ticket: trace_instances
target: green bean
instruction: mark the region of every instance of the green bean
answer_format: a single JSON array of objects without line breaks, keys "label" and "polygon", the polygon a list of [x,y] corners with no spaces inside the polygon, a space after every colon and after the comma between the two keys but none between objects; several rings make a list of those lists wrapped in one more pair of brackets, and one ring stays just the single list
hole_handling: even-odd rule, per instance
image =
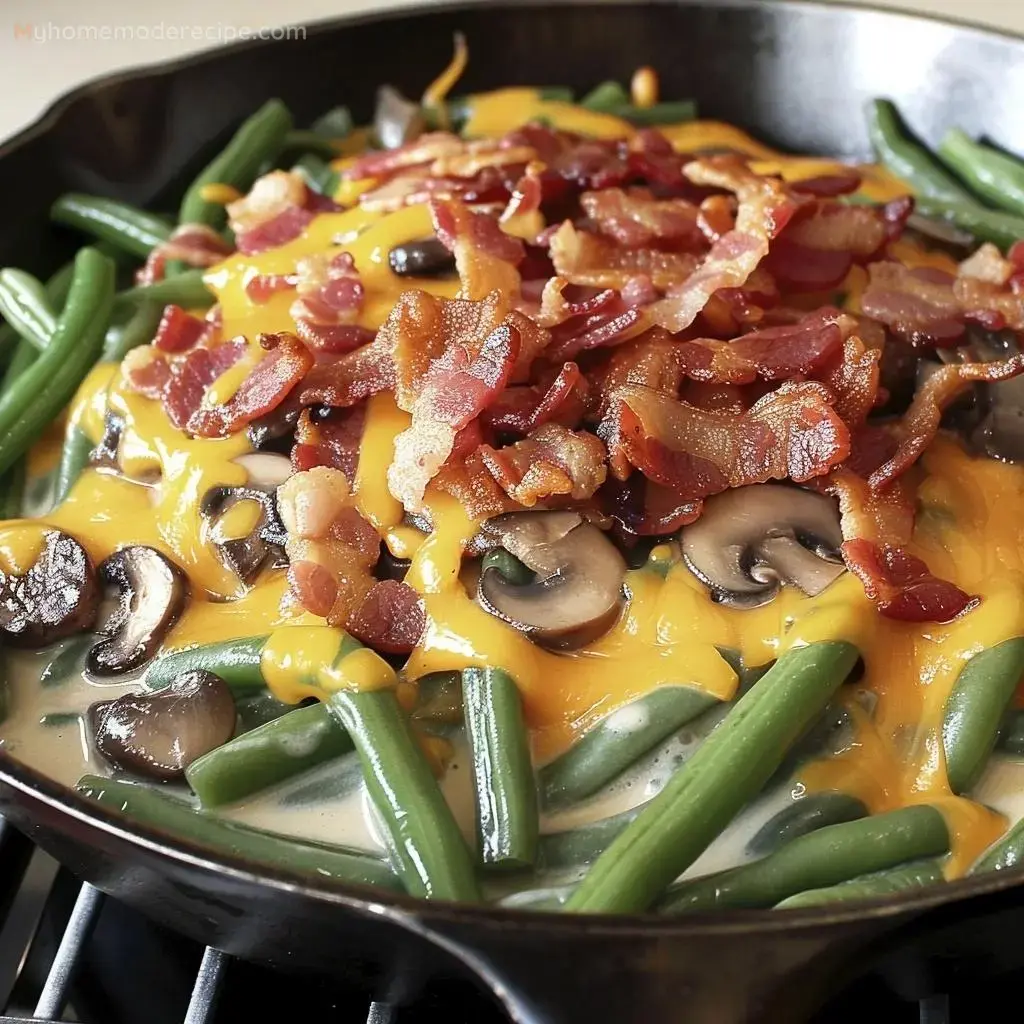
[{"label": "green bean", "polygon": [[749,854],[761,856],[770,854],[797,838],[831,825],[857,820],[867,815],[867,808],[859,799],[837,791],[825,791],[808,795],[790,803],[768,820],[748,842],[746,848]]},{"label": "green bean", "polygon": [[609,113],[616,109],[630,104],[630,94],[618,81],[609,80],[601,83],[595,87],[581,99],[579,105],[590,110]]},{"label": "green bean", "polygon": [[973,866],[969,873],[975,875],[1014,868],[1024,863],[1024,818],[1022,818],[985,852]]},{"label": "green bean", "polygon": [[985,144],[973,140],[959,128],[952,128],[944,136],[938,148],[939,155],[968,185],[982,199],[999,208],[1024,216],[1024,162]]},{"label": "green bean", "polygon": [[542,768],[539,774],[542,804],[547,808],[554,808],[577,802],[596,793],[674,732],[720,702],[715,697],[691,687],[665,685],[658,688],[602,719],[568,750]]},{"label": "green bean", "polygon": [[68,299],[48,347],[0,399],[0,474],[10,468],[68,403],[83,378],[98,357],[112,308],[114,284],[114,266],[112,261],[92,248],[84,248],[77,254],[75,276]]},{"label": "green bean", "polygon": [[937,884],[944,880],[941,861],[934,859],[920,861],[846,881],[829,887],[808,890],[791,896],[776,905],[776,909],[803,909],[838,902],[857,900],[877,899],[911,889]]},{"label": "green bean", "polygon": [[878,157],[888,170],[911,186],[921,196],[956,203],[973,203],[972,197],[945,169],[929,150],[909,133],[893,103],[885,99],[874,99],[867,106],[868,132],[872,145]]},{"label": "green bean", "polygon": [[24,501],[27,469],[25,458],[16,461],[14,465],[0,478],[0,520],[21,518]]},{"label": "green bean", "polygon": [[297,709],[237,737],[197,759],[186,769],[186,779],[205,809],[235,802],[351,751],[354,744],[321,703]]},{"label": "green bean", "polygon": [[953,793],[964,793],[976,783],[994,750],[1001,722],[1024,672],[1024,638],[1015,638],[978,653],[967,662],[946,702],[943,723],[943,740],[948,780]]},{"label": "green bean", "polygon": [[354,124],[350,110],[346,106],[340,105],[331,109],[316,119],[311,126],[311,131],[319,136],[334,139],[344,139],[353,131]]},{"label": "green bean", "polygon": [[331,168],[329,164],[314,153],[306,153],[293,165],[293,170],[301,173],[307,184],[316,191],[323,195],[332,196],[337,189],[341,176]]},{"label": "green bean", "polygon": [[537,90],[540,99],[547,101],[554,101],[570,103],[574,102],[574,92],[571,88],[563,86],[541,86]]},{"label": "green bean", "polygon": [[54,506],[61,504],[68,495],[84,469],[88,465],[91,452],[94,446],[92,441],[79,426],[73,424],[68,429],[62,449],[60,462],[58,467],[54,501]]},{"label": "green bean", "polygon": [[462,704],[461,675],[457,672],[436,672],[420,678],[417,682],[418,697],[416,706],[411,713],[414,719],[425,719],[438,722],[453,723],[462,722]]},{"label": "green bean", "polygon": [[341,799],[349,796],[361,787],[363,780],[362,766],[358,754],[351,753],[314,771],[303,781],[287,788],[278,798],[279,804],[284,807],[298,807],[320,805],[328,801]]},{"label": "green bean", "polygon": [[236,710],[238,715],[240,731],[246,732],[272,721],[294,710],[294,705],[289,705],[280,701],[267,690],[237,697],[236,702]]},{"label": "green bean", "polygon": [[569,909],[580,911],[630,911],[648,908],[675,877],[688,867],[773,774],[787,751],[825,707],[857,661],[858,650],[846,642],[823,642],[790,650],[734,705],[724,720],[687,763],[597,860],[568,902]]},{"label": "green bean", "polygon": [[214,297],[203,281],[204,269],[195,269],[186,271],[152,284],[135,286],[119,293],[117,297],[118,308],[131,305],[142,300],[148,300],[162,305],[175,304],[185,309],[206,309],[214,303]]},{"label": "green bean", "polygon": [[572,886],[558,886],[554,887],[519,891],[503,897],[498,901],[499,905],[505,908],[538,912],[545,911],[559,911],[564,907],[572,890]]},{"label": "green bean", "polygon": [[293,129],[285,134],[281,147],[282,152],[301,152],[314,154],[321,158],[333,159],[339,155],[339,148],[330,136],[310,130]]},{"label": "green bean", "polygon": [[480,901],[470,852],[393,691],[340,691],[332,694],[327,705],[353,739],[361,761],[368,793],[387,831],[400,874],[409,893],[432,899]]},{"label": "green bean", "polygon": [[47,346],[56,326],[56,317],[42,283],[32,275],[15,268],[0,269],[0,313],[19,336],[41,350]]},{"label": "green bean", "polygon": [[212,672],[224,680],[236,695],[262,691],[265,686],[260,669],[261,653],[269,635],[262,635],[191,647],[163,655],[154,662],[144,676],[143,682],[149,690],[158,690],[167,686],[184,673],[198,669]]},{"label": "green bean", "polygon": [[7,394],[13,387],[15,383],[38,358],[39,352],[35,345],[24,339],[20,339],[17,346],[0,383],[0,398]]},{"label": "green bean", "polygon": [[535,579],[535,575],[526,565],[505,549],[499,547],[491,550],[483,558],[481,564],[481,572],[485,572],[489,569],[494,568],[510,583],[520,585],[530,583]]},{"label": "green bean", "polygon": [[916,197],[915,210],[924,216],[947,221],[975,236],[979,240],[988,241],[1005,250],[1024,237],[1024,219],[1005,212],[988,210],[975,203]]},{"label": "green bean", "polygon": [[697,115],[697,103],[691,99],[660,102],[647,107],[642,107],[631,104],[610,110],[612,114],[639,126],[674,124],[693,120]]},{"label": "green bean", "polygon": [[265,159],[277,157],[287,133],[293,128],[292,117],[288,109],[280,99],[270,99],[241,125],[222,152],[202,170],[186,192],[179,211],[179,223],[203,223],[218,229],[224,225],[227,215],[222,204],[206,201],[202,196],[202,189],[209,184],[228,184],[244,192],[250,188]]},{"label": "green bean", "polygon": [[120,363],[129,351],[153,340],[163,312],[163,305],[152,299],[142,299],[127,322],[109,329],[105,338],[101,361]]},{"label": "green bean", "polygon": [[51,206],[50,217],[57,223],[80,230],[109,243],[138,258],[145,259],[153,248],[167,240],[171,233],[171,225],[164,219],[121,202],[107,198],[76,193],[66,193]]},{"label": "green bean", "polygon": [[79,780],[76,789],[84,796],[145,825],[159,829],[173,836],[250,861],[347,882],[401,890],[401,884],[384,861],[362,852],[342,847],[290,838],[230,822],[196,809],[186,802],[142,784],[87,775]]},{"label": "green bean", "polygon": [[464,720],[471,751],[479,851],[483,865],[494,868],[520,868],[532,865],[536,859],[539,828],[537,786],[531,761],[528,734],[523,716],[521,694],[511,676],[497,668],[467,668],[462,673]]},{"label": "green bean", "polygon": [[997,749],[1016,757],[1024,756],[1024,709],[1011,709],[1004,717],[997,742]]},{"label": "green bean", "polygon": [[949,846],[949,833],[942,815],[932,807],[920,805],[826,827],[794,839],[764,858],[712,875],[684,881],[670,888],[658,909],[673,914],[709,909],[770,907],[795,894],[838,884],[854,878],[919,859],[947,853]]},{"label": "green bean", "polygon": [[62,686],[80,675],[83,669],[87,652],[97,639],[91,634],[82,634],[70,638],[62,643],[60,648],[42,669],[39,681],[43,688],[52,688]]},{"label": "green bean", "polygon": [[616,814],[575,828],[542,835],[539,840],[540,859],[544,867],[552,869],[571,867],[590,863],[606,849],[611,843],[640,813],[644,805],[639,805]]}]

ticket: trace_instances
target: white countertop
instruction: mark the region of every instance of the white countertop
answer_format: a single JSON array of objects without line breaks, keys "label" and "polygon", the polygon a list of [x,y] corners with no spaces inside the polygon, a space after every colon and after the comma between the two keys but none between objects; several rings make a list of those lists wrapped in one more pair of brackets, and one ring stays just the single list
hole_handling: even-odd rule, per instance
[{"label": "white countertop", "polygon": [[[410,0],[249,0],[174,0],[173,4],[147,7],[133,0],[0,0],[0,140],[32,120],[56,97],[78,83],[116,69],[148,63],[223,44],[234,35],[287,25],[300,25],[360,10],[391,8],[410,4]],[[1024,0],[889,0],[887,6],[933,13],[1024,32]]]}]

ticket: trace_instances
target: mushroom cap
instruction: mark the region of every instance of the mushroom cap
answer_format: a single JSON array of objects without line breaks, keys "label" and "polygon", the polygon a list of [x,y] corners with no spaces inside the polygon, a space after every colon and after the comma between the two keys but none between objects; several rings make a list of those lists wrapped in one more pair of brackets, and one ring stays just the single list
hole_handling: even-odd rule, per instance
[{"label": "mushroom cap", "polygon": [[99,572],[104,588],[115,600],[112,612],[99,630],[105,636],[91,648],[86,659],[87,672],[98,677],[106,677],[132,671],[152,658],[184,608],[188,593],[188,580],[184,573],[162,553],[148,546],[134,545],[118,550],[101,564]]},{"label": "mushroom cap", "polygon": [[758,484],[731,489],[707,499],[701,518],[681,530],[680,539],[684,560],[693,573],[711,589],[715,600],[736,607],[757,607],[773,599],[782,584],[793,584],[810,597],[819,594],[846,570],[838,553],[842,540],[837,507],[832,499],[808,490],[776,484]]},{"label": "mushroom cap", "polygon": [[389,85],[381,85],[378,90],[373,124],[377,140],[384,149],[396,149],[416,139],[425,128],[425,119],[421,107],[404,96],[396,89]]},{"label": "mushroom cap", "polygon": [[95,570],[84,548],[72,536],[57,530],[50,530],[45,533],[42,551],[28,572],[20,576],[0,570],[0,632],[7,643],[20,647],[42,647],[92,627],[99,611],[100,593]]},{"label": "mushroom cap", "polygon": [[233,735],[236,723],[236,709],[230,689],[220,677],[202,669],[184,673],[161,691],[125,695],[115,700],[95,703],[89,709],[88,715],[94,744],[99,752],[115,766],[148,778],[163,780],[179,779],[194,760],[227,742]]},{"label": "mushroom cap", "polygon": [[491,613],[526,633],[531,639],[544,646],[561,649],[577,648],[597,638],[615,622],[622,607],[625,562],[619,551],[597,527],[583,519],[578,513],[562,510],[507,513],[486,522],[482,531],[534,572],[537,578],[529,583],[512,583],[495,568],[488,568],[481,574],[477,591],[478,602]]}]

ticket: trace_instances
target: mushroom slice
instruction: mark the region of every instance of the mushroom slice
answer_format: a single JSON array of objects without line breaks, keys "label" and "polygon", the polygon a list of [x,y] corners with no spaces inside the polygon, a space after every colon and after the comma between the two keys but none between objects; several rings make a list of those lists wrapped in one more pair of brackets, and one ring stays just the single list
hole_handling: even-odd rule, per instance
[{"label": "mushroom slice", "polygon": [[572,511],[554,510],[508,513],[487,521],[481,531],[535,572],[537,579],[521,585],[510,582],[494,567],[482,572],[477,589],[477,600],[486,610],[526,633],[533,640],[543,646],[562,650],[580,647],[606,632],[617,619],[622,605],[625,564],[621,554],[601,530]]},{"label": "mushroom slice", "polygon": [[836,503],[825,496],[794,487],[772,484],[759,484],[727,490],[706,500],[702,516],[693,524],[682,529],[680,537],[683,556],[690,570],[711,589],[714,600],[739,608],[754,608],[772,600],[782,584],[793,584],[809,596],[817,596],[845,571],[839,552],[842,539]]},{"label": "mushroom slice", "polygon": [[106,637],[92,646],[86,659],[86,671],[97,677],[109,677],[134,670],[152,658],[183,609],[188,595],[188,583],[185,574],[165,556],[154,548],[139,545],[124,548],[110,556],[100,565],[99,572],[104,588],[115,602],[113,610],[99,630]]},{"label": "mushroom slice", "polygon": [[448,275],[455,272],[456,267],[454,255],[437,237],[395,246],[389,252],[389,264],[395,275],[404,276],[434,277]]},{"label": "mushroom slice", "polygon": [[378,90],[373,124],[377,140],[384,149],[396,149],[416,139],[423,131],[426,126],[422,108],[402,95],[398,90],[389,85],[383,85]]},{"label": "mushroom slice", "polygon": [[8,644],[21,647],[42,647],[92,627],[99,611],[100,592],[94,568],[85,550],[74,538],[60,531],[50,530],[45,534],[41,553],[28,571],[22,576],[0,570],[0,632]]},{"label": "mushroom slice", "polygon": [[[200,507],[201,515],[208,520],[212,539],[224,562],[245,583],[251,582],[269,558],[279,556],[288,536],[278,513],[275,495],[277,478],[291,476],[290,463],[282,457],[260,453],[244,457],[252,461],[246,464],[251,486],[215,487],[206,492]],[[280,458],[288,467],[288,473],[284,475],[284,467],[276,462],[254,460],[276,460]]]},{"label": "mushroom slice", "polygon": [[95,747],[112,765],[145,777],[164,781],[180,779],[192,761],[231,740],[236,724],[236,709],[230,689],[220,677],[204,670],[193,670],[182,675],[166,688],[154,693],[127,694],[113,701],[99,702],[89,707],[88,718]]},{"label": "mushroom slice", "polygon": [[245,469],[248,477],[248,486],[267,492],[272,492],[293,474],[290,459],[285,455],[268,452],[253,452],[238,457],[233,462]]}]

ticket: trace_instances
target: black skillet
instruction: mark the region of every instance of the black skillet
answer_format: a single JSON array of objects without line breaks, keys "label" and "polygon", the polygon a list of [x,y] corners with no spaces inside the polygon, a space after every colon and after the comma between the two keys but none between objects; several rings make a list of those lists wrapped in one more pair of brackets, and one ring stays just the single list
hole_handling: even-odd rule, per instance
[{"label": "black skillet", "polygon": [[[159,208],[223,142],[231,127],[268,97],[282,95],[302,123],[340,101],[367,117],[377,84],[387,80],[415,95],[447,59],[455,29],[467,33],[472,62],[460,90],[522,83],[571,85],[579,91],[606,77],[626,80],[640,63],[658,68],[666,97],[695,96],[704,116],[734,121],[784,149],[866,157],[863,100],[877,94],[894,97],[917,129],[933,141],[952,123],[1024,152],[1024,40],[963,26],[873,10],[752,0],[732,3],[482,5],[343,21],[310,27],[305,40],[245,45],[88,84],[60,102],[32,127],[0,148],[0,194],[7,202],[0,224],[0,263],[52,270],[75,243],[46,228],[47,206],[68,188],[103,193]],[[742,1020],[799,1021],[819,1004],[825,991],[868,969],[909,997],[1024,964],[1024,876],[1017,872],[956,884],[879,903],[802,913],[749,912],[694,916],[678,923],[646,917],[566,917],[430,904],[273,871],[199,849],[90,805],[0,751],[0,811],[79,875],[173,928],[238,956],[354,975],[398,1003],[430,972],[475,974],[519,1021],[729,1022]]]}]

